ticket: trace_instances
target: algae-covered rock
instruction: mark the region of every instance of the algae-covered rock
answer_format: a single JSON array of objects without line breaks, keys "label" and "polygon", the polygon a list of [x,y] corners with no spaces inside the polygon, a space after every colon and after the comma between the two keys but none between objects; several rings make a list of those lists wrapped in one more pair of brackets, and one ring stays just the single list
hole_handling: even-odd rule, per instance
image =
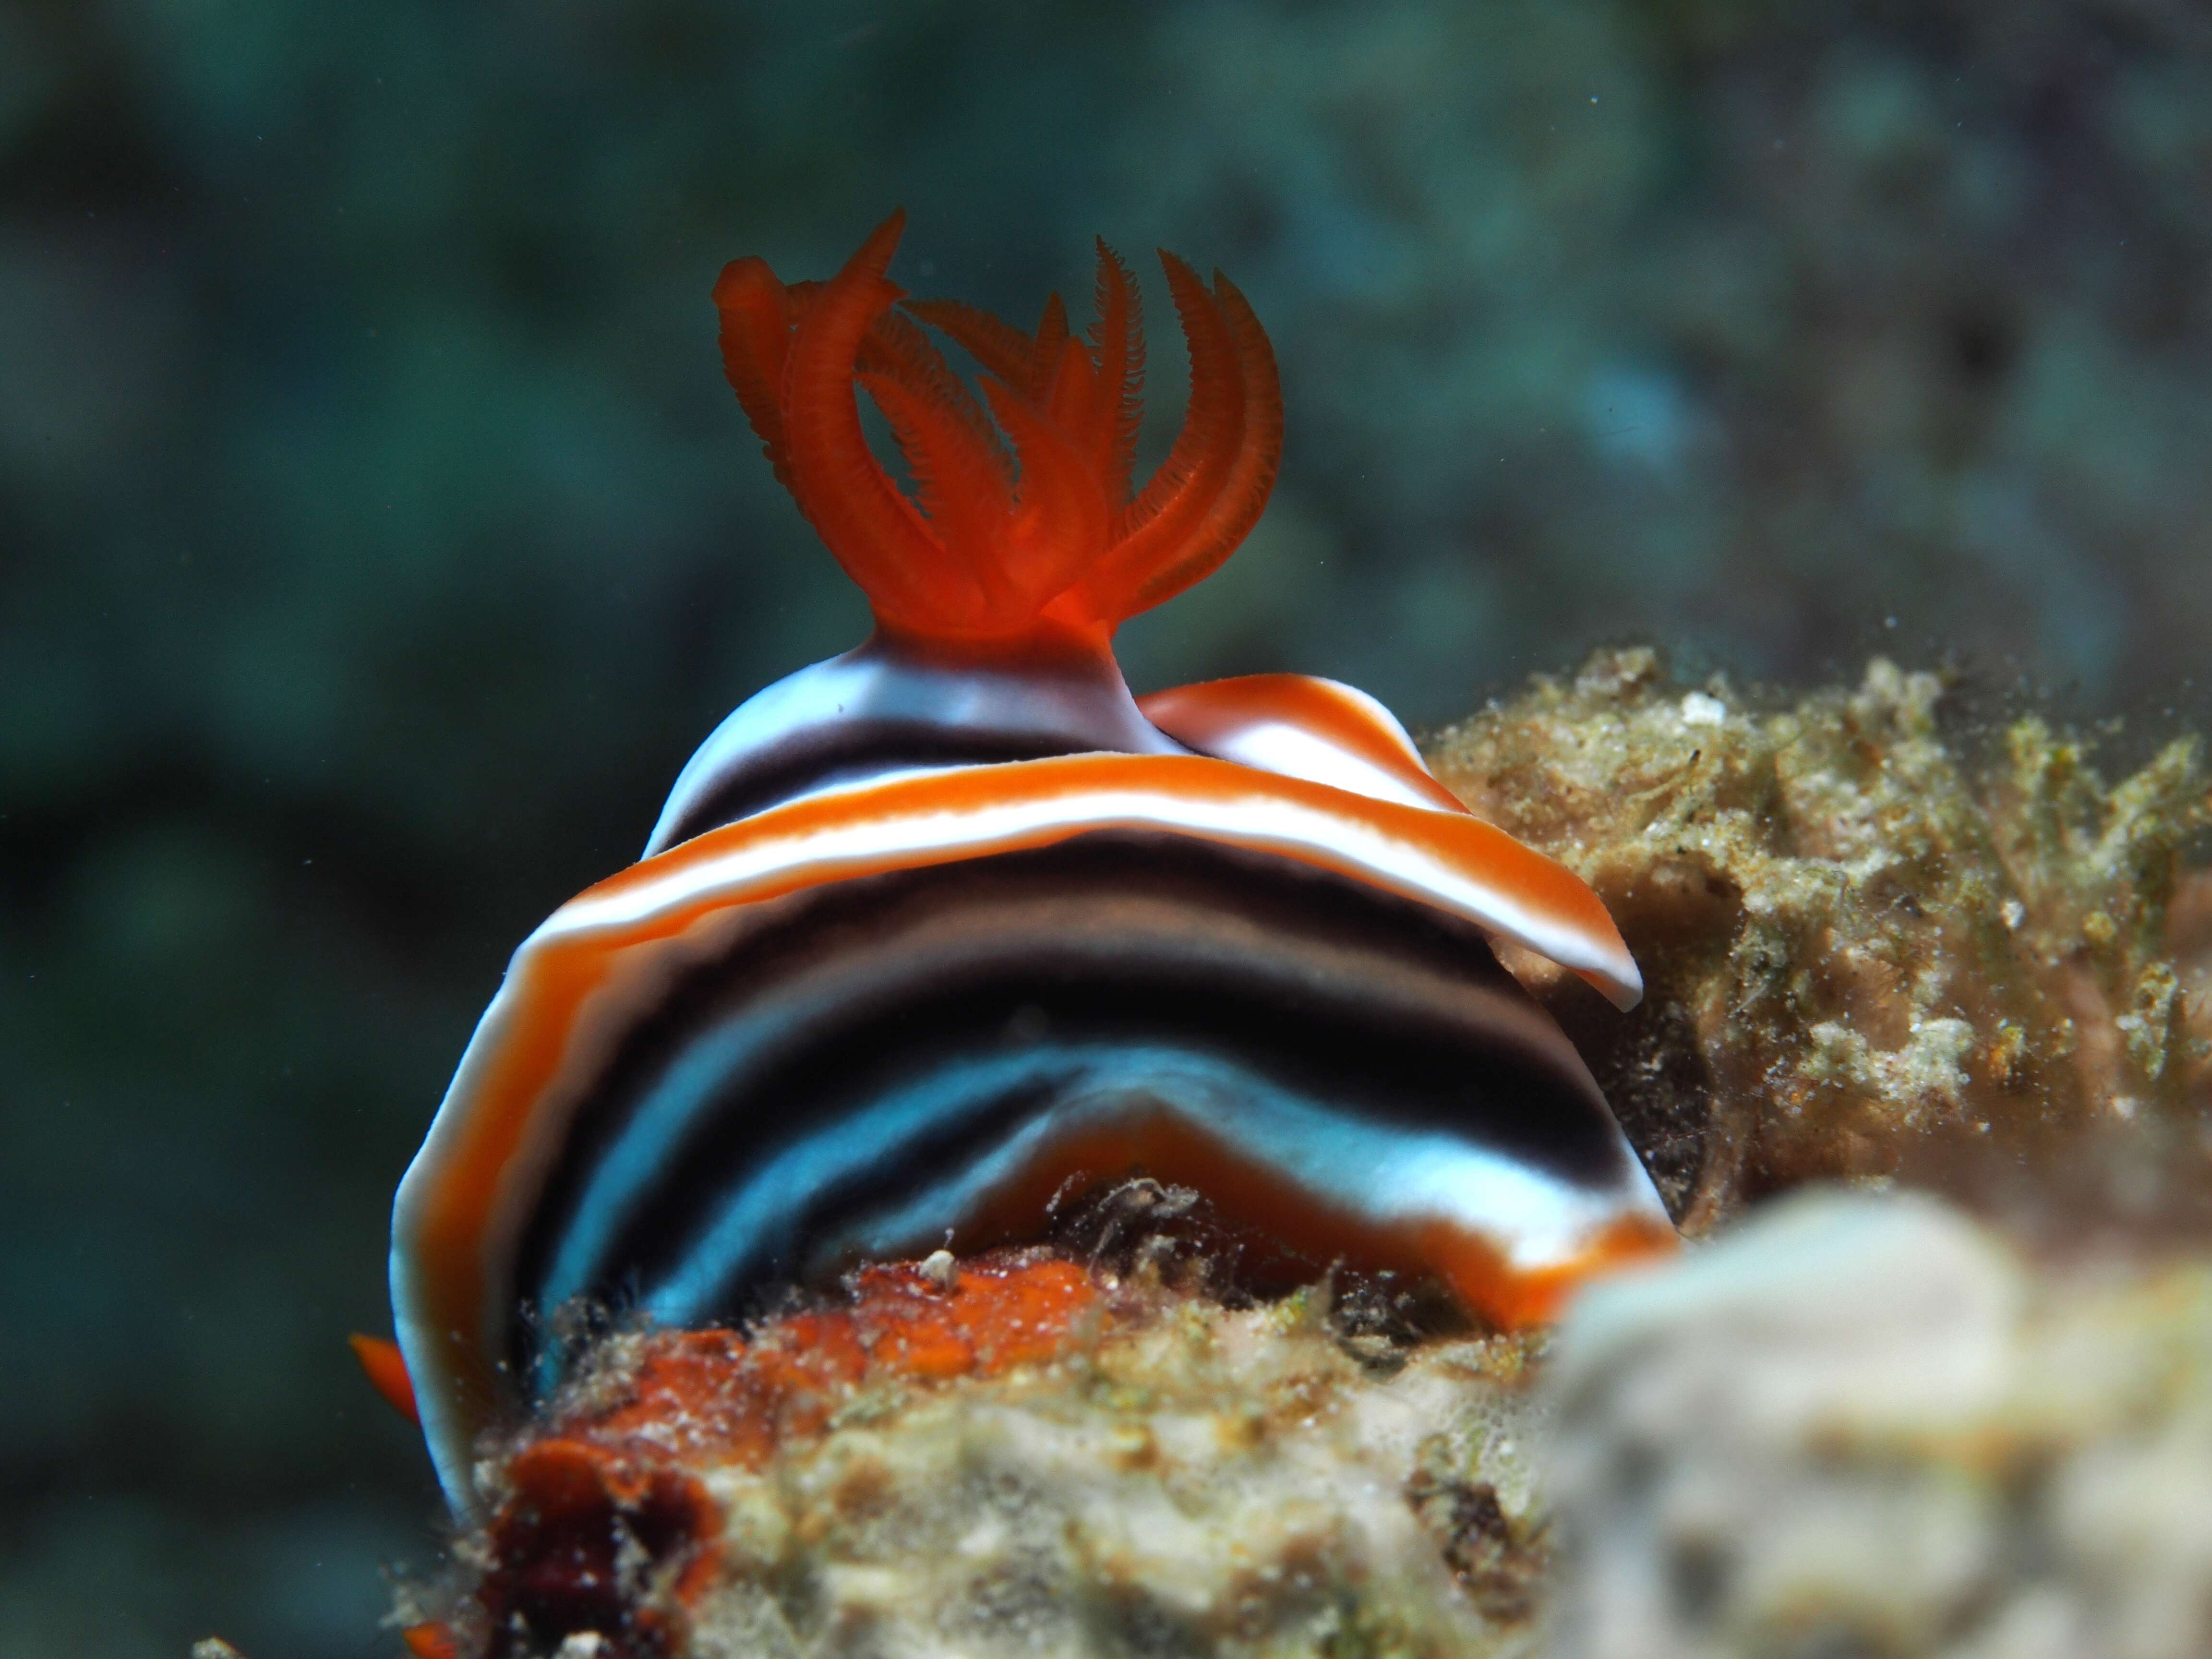
[{"label": "algae-covered rock", "polygon": [[494,1456],[498,1514],[466,1547],[473,1572],[439,1621],[409,1632],[419,1654],[809,1659],[815,1656],[1552,1656],[1553,1659],[1692,1659],[1862,1652],[1897,1659],[2192,1659],[2212,1648],[2212,1255],[2117,1259],[2053,1270],[1938,1198],[1829,1189],[1781,1200],[1680,1261],[1586,1292],[1554,1336],[1364,1336],[1333,1281],[1273,1304],[1231,1306],[1201,1289],[1101,1271],[1043,1250],[960,1267],[867,1269],[846,1304],[791,1316],[751,1333],[645,1334],[616,1340],[595,1372]]},{"label": "algae-covered rock", "polygon": [[1128,1278],[1042,1251],[942,1268],[870,1268],[854,1283],[850,1303],[791,1316],[750,1333],[647,1334],[618,1340],[546,1419],[495,1455],[498,1513],[468,1550],[477,1566],[464,1603],[412,1639],[495,1656],[554,1655],[580,1641],[605,1658],[678,1652],[701,1656],[1144,1655],[1509,1655],[1532,1652],[1547,1542],[1534,1481],[1545,1408],[1528,1382],[1542,1342],[1500,1335],[1382,1345],[1356,1330],[1333,1280],[1273,1304],[1234,1306],[1144,1271]]},{"label": "algae-covered rock", "polygon": [[2098,776],[2087,745],[2029,716],[1994,734],[1954,737],[1939,717],[1942,681],[1876,659],[1856,690],[1823,691],[1796,702],[1668,684],[1650,650],[1601,652],[1571,679],[1547,679],[1437,736],[1430,757],[1440,776],[1480,813],[1576,868],[1603,894],[1644,969],[1650,994],[1629,1021],[1615,1020],[1537,958],[1509,951],[1510,965],[1549,1000],[1591,1061],[1686,1231],[1698,1235],[1759,1196],[1812,1178],[1900,1175],[2002,1200],[2031,1223],[2054,1182],[2075,1187],[2065,1225],[2078,1230],[2083,1206],[2133,1227],[2202,1212],[2212,1171],[2212,876],[2185,861],[2212,815],[2201,742],[2181,737],[2116,786]]}]

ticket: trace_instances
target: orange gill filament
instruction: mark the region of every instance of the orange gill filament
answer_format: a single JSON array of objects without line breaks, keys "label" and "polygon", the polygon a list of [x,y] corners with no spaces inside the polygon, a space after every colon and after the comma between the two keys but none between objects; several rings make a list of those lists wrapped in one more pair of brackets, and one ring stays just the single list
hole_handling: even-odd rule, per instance
[{"label": "orange gill filament", "polygon": [[[1118,623],[1198,582],[1226,559],[1260,516],[1277,473],[1283,432],[1279,383],[1270,345],[1243,295],[1217,270],[1210,287],[1173,254],[1159,254],[1189,351],[1192,386],[1186,422],[1164,462],[1139,492],[1132,483],[1144,362],[1139,301],[1127,265],[1099,242],[1095,322],[1086,338],[1072,335],[1061,299],[1050,296],[1034,336],[959,301],[911,301],[885,275],[904,225],[895,213],[829,282],[783,284],[757,257],[730,263],[714,289],[726,374],[778,477],[843,568],[865,590],[882,630],[926,643],[1000,642],[1068,635],[1103,646]],[[887,421],[914,484],[909,496],[877,460],[864,435],[854,386],[865,387]],[[933,326],[966,350],[983,371],[979,401],[913,318]]]}]

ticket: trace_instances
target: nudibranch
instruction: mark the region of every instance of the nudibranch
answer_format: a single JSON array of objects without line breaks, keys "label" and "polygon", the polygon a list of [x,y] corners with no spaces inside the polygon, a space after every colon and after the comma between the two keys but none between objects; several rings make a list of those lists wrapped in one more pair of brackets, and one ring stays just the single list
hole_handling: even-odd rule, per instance
[{"label": "nudibranch", "polygon": [[[1191,360],[1187,423],[1149,483],[1132,486],[1143,357],[1137,291],[1124,264],[1100,243],[1095,326],[1079,338],[1055,295],[1032,335],[963,304],[909,301],[886,276],[902,224],[895,216],[829,282],[784,284],[757,258],[728,264],[714,289],[726,375],[779,479],[873,609],[866,642],[763,690],[727,717],[682,771],[639,861],[564,904],[519,947],[396,1199],[391,1271],[398,1337],[439,1475],[458,1510],[472,1513],[471,1443],[558,1382],[565,1356],[551,1313],[581,1298],[673,1328],[732,1322],[779,1285],[825,1282],[860,1261],[1033,1238],[1059,1194],[1139,1173],[1200,1189],[1228,1218],[1328,1259],[1435,1274],[1474,1312],[1509,1326],[1546,1316],[1582,1277],[1674,1239],[1664,1208],[1588,1070],[1557,1025],[1498,963],[1490,939],[1512,939],[1581,975],[1624,1008],[1640,996],[1639,972],[1600,899],[1570,872],[1472,815],[1430,775],[1402,726],[1370,696],[1324,679],[1265,674],[1132,696],[1110,648],[1116,625],[1201,580],[1257,520],[1275,479],[1283,429],[1278,374],[1267,338],[1237,289],[1160,256]],[[864,387],[887,423],[908,478],[897,483],[869,447],[856,391]],[[925,324],[979,363],[981,398],[951,370]]]}]

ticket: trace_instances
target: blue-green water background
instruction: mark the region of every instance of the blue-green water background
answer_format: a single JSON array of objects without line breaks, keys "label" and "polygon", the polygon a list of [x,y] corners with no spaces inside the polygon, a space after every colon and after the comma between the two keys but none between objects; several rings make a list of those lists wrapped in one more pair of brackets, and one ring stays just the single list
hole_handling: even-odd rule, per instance
[{"label": "blue-green water background", "polygon": [[[787,277],[827,274],[893,204],[911,211],[901,279],[1029,317],[1048,286],[1085,295],[1091,234],[1224,267],[1251,297],[1281,356],[1290,439],[1269,518],[1223,575],[1125,635],[1136,684],[1279,667],[1340,675],[1432,721],[1609,638],[1656,638],[1698,665],[1798,681],[1850,671],[1870,648],[2066,691],[2081,712],[2202,722],[2212,595],[2212,15],[2190,0],[1765,4],[1762,0],[1384,0],[1353,4],[726,4],[675,0],[329,5],[209,0],[0,3],[0,1646],[11,1655],[168,1656],[217,1631],[256,1658],[386,1653],[378,1564],[434,1551],[434,1499],[416,1445],[353,1373],[343,1334],[380,1328],[387,1198],[512,945],[559,899],[632,857],[688,749],[744,694],[859,637],[865,613],[774,486],[720,378],[707,290],[726,258],[761,252]],[[1152,282],[1157,401],[1173,410],[1182,370]]]}]

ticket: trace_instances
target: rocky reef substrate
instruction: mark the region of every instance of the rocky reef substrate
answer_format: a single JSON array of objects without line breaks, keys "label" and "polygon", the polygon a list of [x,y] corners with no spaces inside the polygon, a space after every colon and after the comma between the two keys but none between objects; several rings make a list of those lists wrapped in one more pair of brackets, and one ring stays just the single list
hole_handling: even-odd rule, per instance
[{"label": "rocky reef substrate", "polygon": [[2108,782],[2089,744],[2033,716],[1985,723],[1950,709],[1942,680],[1875,659],[1859,684],[1788,702],[1712,681],[1697,689],[1670,683],[1650,650],[1600,653],[1569,679],[1547,679],[1437,737],[1431,766],[1476,811],[1573,866],[1604,896],[1645,973],[1649,995],[1626,1021],[1610,1018],[1547,963],[1513,951],[1508,963],[1547,1000],[1589,1058],[1686,1234],[1699,1237],[1761,1197],[1814,1179],[1897,1177],[1954,1194],[2065,1244],[2109,1222],[2133,1238],[2167,1226],[2203,1235],[2212,1209],[2212,798],[2200,739],[2176,737],[2131,775]]},{"label": "rocky reef substrate", "polygon": [[740,1332],[620,1334],[544,1416],[485,1451],[495,1507],[446,1581],[405,1589],[398,1622],[417,1656],[758,1656],[1554,1655],[1567,1659],[1772,1655],[2172,1659],[2212,1651],[2212,893],[2204,838],[2212,809],[2198,744],[2179,739],[2113,783],[2083,743],[2032,718],[1975,727],[1954,719],[1938,679],[1875,662],[1859,685],[1792,702],[1671,683],[1650,652],[1619,651],[1485,710],[1430,745],[1437,773],[1482,813],[1576,866],[1607,896],[1646,971],[1650,996],[1626,1018],[1533,959],[1508,958],[1583,1043],[1693,1246],[1679,1263],[1595,1288],[1555,1330],[1508,1336],[1465,1328],[1425,1287],[1326,1269],[1291,1295],[1255,1293],[1195,1195],[1138,1182],[1035,1250],[867,1268],[837,1297]]}]

